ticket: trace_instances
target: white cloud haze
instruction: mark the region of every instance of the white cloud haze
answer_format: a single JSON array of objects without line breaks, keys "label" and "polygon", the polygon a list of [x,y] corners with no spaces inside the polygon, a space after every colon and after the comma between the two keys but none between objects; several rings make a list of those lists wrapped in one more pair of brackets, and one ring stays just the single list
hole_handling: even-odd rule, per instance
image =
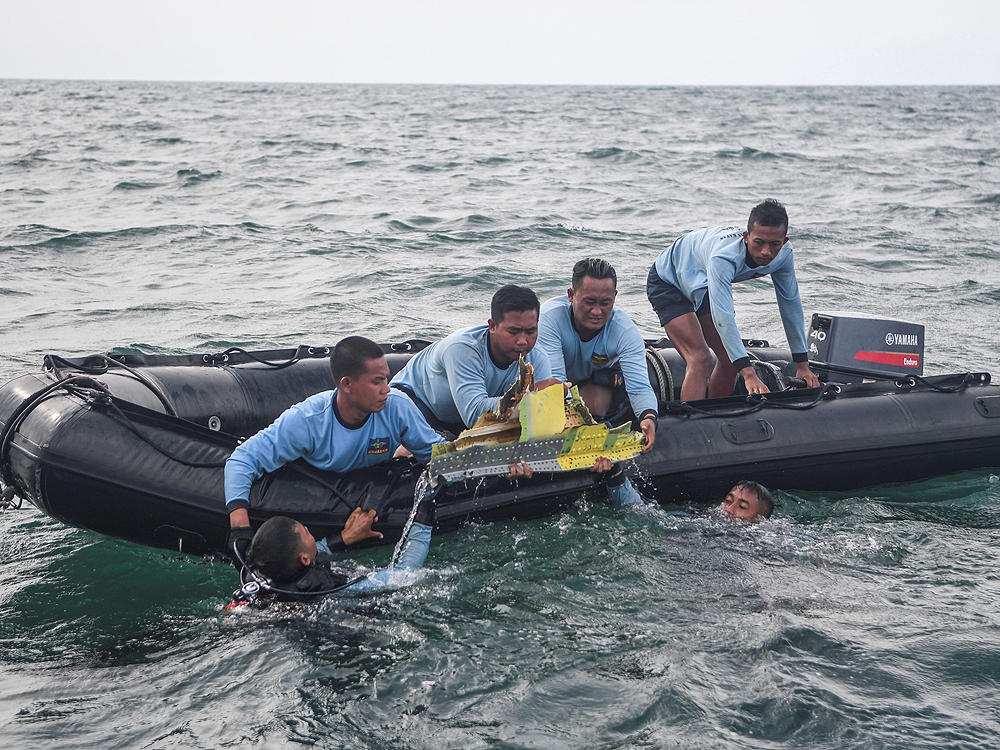
[{"label": "white cloud haze", "polygon": [[922,0],[844,0],[834,3],[780,0],[764,3],[724,0],[674,2],[566,0],[464,0],[368,0],[356,2],[213,0],[151,3],[116,0],[19,2],[3,0],[0,4],[0,77],[153,80],[676,85],[759,84],[1000,84],[1000,3],[996,0],[954,0],[947,4]]}]

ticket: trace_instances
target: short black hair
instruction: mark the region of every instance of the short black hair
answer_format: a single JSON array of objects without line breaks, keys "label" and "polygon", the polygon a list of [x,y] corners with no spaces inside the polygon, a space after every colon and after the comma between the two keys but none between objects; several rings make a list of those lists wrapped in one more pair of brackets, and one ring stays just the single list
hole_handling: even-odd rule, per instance
[{"label": "short black hair", "polygon": [[758,482],[750,480],[740,480],[733,488],[733,490],[744,489],[756,496],[760,509],[760,515],[767,519],[772,515],[774,508],[774,501],[773,496],[770,490]]},{"label": "short black hair", "polygon": [[540,308],[540,303],[538,297],[530,288],[510,284],[502,287],[494,294],[491,303],[491,318],[495,326],[499,325],[507,313],[534,310],[537,314]]},{"label": "short black hair", "polygon": [[754,225],[758,225],[766,227],[783,227],[787,233],[789,223],[786,209],[781,203],[773,199],[766,199],[754,207],[750,213],[747,225],[747,230],[752,233]]},{"label": "short black hair", "polygon": [[587,258],[576,263],[573,268],[572,283],[572,289],[578,289],[585,277],[590,277],[598,280],[609,278],[613,281],[617,290],[617,277],[615,269],[608,261],[597,258]]},{"label": "short black hair", "polygon": [[330,356],[330,367],[334,382],[338,385],[343,377],[356,378],[367,370],[368,362],[385,356],[384,352],[378,344],[364,337],[358,336],[351,336],[341,340],[334,348]]},{"label": "short black hair", "polygon": [[298,579],[305,570],[298,558],[303,551],[303,542],[298,530],[298,522],[291,518],[283,516],[274,516],[263,523],[255,534],[251,543],[247,562],[254,569],[277,585],[288,584]]}]

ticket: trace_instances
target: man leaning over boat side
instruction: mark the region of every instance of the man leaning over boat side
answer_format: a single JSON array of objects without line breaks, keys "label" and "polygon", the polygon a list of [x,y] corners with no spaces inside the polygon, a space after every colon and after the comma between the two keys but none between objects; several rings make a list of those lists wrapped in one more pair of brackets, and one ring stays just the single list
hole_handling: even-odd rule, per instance
[{"label": "man leaning over boat side", "polygon": [[[330,356],[330,369],[337,388],[310,397],[283,412],[274,423],[237,447],[225,464],[225,492],[231,527],[227,547],[229,553],[234,554],[234,545],[250,541],[253,537],[248,514],[250,489],[255,479],[301,457],[317,469],[345,472],[371,466],[390,459],[401,444],[421,462],[429,461],[433,444],[443,442],[443,438],[433,430],[409,398],[389,386],[389,368],[381,346],[361,336],[352,336],[339,341]],[[366,527],[345,527],[345,533],[320,541],[320,550],[328,553],[342,550],[352,542],[382,535],[371,529],[375,511],[369,511]],[[420,532],[429,538],[430,525]]]},{"label": "man leaning over boat side", "polygon": [[[612,265],[603,259],[587,258],[576,263],[573,268],[571,284],[565,297],[555,297],[545,302],[540,309],[538,347],[547,353],[554,378],[577,385],[582,399],[596,419],[602,420],[623,408],[626,395],[645,438],[644,455],[652,450],[655,442],[658,410],[658,402],[649,380],[643,336],[626,312],[614,306],[617,290],[617,275]],[[642,501],[621,470],[607,480],[609,488],[622,487],[611,494],[614,504],[630,504]]]},{"label": "man leaning over boat side", "polygon": [[545,353],[535,348],[538,332],[539,301],[532,289],[507,284],[495,293],[491,302],[491,316],[487,323],[460,330],[424,349],[409,361],[392,379],[391,385],[409,396],[433,426],[456,435],[467,427],[472,427],[483,414],[496,408],[500,397],[518,378],[520,356],[533,367],[536,386],[539,390],[560,381],[552,377],[549,360]]},{"label": "man leaning over boat side", "polygon": [[[809,368],[802,306],[795,274],[792,247],[787,237],[788,219],[784,205],[770,198],[752,208],[745,231],[738,226],[712,227],[682,235],[658,256],[650,270],[647,283],[647,296],[670,340],[687,365],[680,395],[682,402],[705,398],[708,380],[708,398],[732,395],[737,373],[742,373],[749,394],[764,394],[769,390],[755,373],[736,326],[731,284],[766,275],[771,276],[786,338],[797,366],[797,375],[811,387],[819,386],[818,378]],[[716,356],[716,365],[712,368],[712,350]]]}]

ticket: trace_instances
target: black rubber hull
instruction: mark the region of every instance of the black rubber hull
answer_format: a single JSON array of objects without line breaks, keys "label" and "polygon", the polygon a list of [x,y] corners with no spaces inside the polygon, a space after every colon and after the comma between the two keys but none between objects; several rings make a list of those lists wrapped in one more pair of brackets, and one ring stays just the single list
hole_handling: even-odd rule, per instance
[{"label": "black rubber hull", "polygon": [[[0,416],[7,438],[4,444],[4,479],[45,513],[65,523],[147,545],[200,554],[223,549],[229,522],[224,508],[223,465],[237,439],[224,431],[226,425],[238,427],[237,435],[248,435],[267,424],[291,403],[331,386],[325,362],[316,358],[278,371],[245,366],[153,365],[144,371],[174,402],[178,417],[170,416],[145,386],[116,383],[117,376],[102,374],[97,379],[128,390],[129,401],[84,388],[73,393],[59,387],[33,404],[30,397],[56,382],[51,374],[22,376],[0,388]],[[654,452],[635,461],[635,479],[646,495],[664,503],[716,501],[739,479],[754,479],[774,489],[844,491],[888,483],[912,481],[965,470],[1000,467],[1000,389],[981,376],[952,394],[939,391],[961,385],[961,376],[930,379],[931,385],[885,383],[845,386],[820,398],[817,390],[773,393],[764,406],[748,414],[748,400],[735,397],[699,403],[700,414],[677,404],[663,404]],[[251,519],[255,524],[274,514],[293,515],[317,534],[335,533],[354,507],[376,508],[387,543],[397,539],[409,514],[420,467],[410,460],[399,460],[343,476],[295,463],[255,483],[251,496]],[[501,478],[451,485],[437,502],[437,528],[448,531],[469,520],[523,519],[545,515],[576,501],[585,490],[603,494],[589,471],[537,476],[514,486]],[[221,432],[205,427],[213,417],[224,426]]]}]

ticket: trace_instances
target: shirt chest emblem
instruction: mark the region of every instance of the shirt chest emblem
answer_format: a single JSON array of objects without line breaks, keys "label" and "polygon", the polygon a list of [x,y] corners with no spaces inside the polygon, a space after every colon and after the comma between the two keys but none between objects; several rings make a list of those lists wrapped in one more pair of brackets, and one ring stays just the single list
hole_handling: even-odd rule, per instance
[{"label": "shirt chest emblem", "polygon": [[595,353],[590,358],[591,363],[598,366],[602,366],[606,365],[610,362],[610,358],[606,355]]},{"label": "shirt chest emblem", "polygon": [[389,449],[389,441],[387,437],[378,437],[369,439],[367,451],[367,455],[379,455],[388,453]]}]

